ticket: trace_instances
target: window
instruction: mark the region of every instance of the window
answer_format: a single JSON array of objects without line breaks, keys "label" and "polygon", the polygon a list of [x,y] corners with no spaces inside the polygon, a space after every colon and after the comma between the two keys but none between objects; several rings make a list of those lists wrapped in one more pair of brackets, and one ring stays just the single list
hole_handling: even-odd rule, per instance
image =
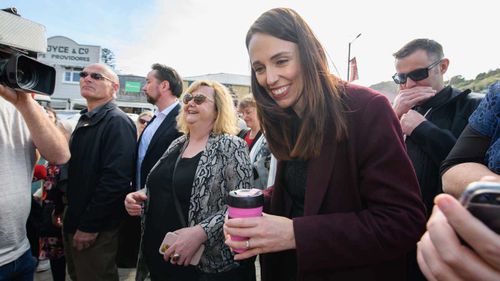
[{"label": "window", "polygon": [[68,70],[65,70],[65,71],[63,75],[63,82],[68,83],[72,83],[74,84],[79,83],[80,76],[79,75],[79,74],[81,70],[79,69],[72,69]]}]

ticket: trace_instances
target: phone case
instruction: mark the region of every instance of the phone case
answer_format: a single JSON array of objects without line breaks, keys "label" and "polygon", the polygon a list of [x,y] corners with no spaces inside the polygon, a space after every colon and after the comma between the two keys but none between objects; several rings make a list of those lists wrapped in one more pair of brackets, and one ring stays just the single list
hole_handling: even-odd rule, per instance
[{"label": "phone case", "polygon": [[470,184],[462,194],[460,200],[469,212],[495,232],[500,234],[500,184],[492,182],[475,182]]},{"label": "phone case", "polygon": [[178,235],[173,232],[168,232],[165,236],[163,241],[159,249],[159,253],[163,255],[168,249],[168,248],[176,242]]},{"label": "phone case", "polygon": [[205,248],[204,244],[201,244],[201,245],[197,251],[193,256],[191,260],[190,264],[195,266],[198,265],[199,262],[203,253]]},{"label": "phone case", "polygon": [[[163,255],[168,249],[169,247],[175,243],[178,237],[177,233],[172,232],[168,232],[165,236],[163,241],[159,249],[159,253]],[[190,264],[195,266],[198,265],[205,248],[206,247],[202,244],[198,249],[196,253],[193,256],[191,260]]]}]

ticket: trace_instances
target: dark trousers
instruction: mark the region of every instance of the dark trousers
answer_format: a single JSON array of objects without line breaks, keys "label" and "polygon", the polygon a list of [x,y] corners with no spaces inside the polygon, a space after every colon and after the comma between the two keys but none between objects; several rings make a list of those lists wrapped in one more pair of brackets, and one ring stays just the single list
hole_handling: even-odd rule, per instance
[{"label": "dark trousers", "polygon": [[32,255],[37,261],[39,257],[40,247],[39,241],[40,235],[40,222],[42,218],[42,208],[40,204],[32,197],[31,202],[31,207],[29,215],[26,225],[27,237],[30,243],[30,247]]},{"label": "dark trousers", "polygon": [[65,281],[66,273],[66,261],[64,256],[63,256],[56,259],[50,259],[50,264],[53,280],[54,281]]},{"label": "dark trousers", "polygon": [[119,280],[117,267],[115,262],[118,245],[118,227],[116,229],[99,233],[95,241],[90,247],[80,251],[76,250],[72,245],[74,233],[63,233],[64,248],[68,269],[68,273],[73,281],[117,281]]},{"label": "dark trousers", "polygon": [[137,216],[138,217],[127,216],[122,222],[119,232],[118,237],[118,247],[117,258],[116,263],[119,268],[135,268],[137,265],[137,261],[139,250],[139,246],[141,238],[141,218]]}]

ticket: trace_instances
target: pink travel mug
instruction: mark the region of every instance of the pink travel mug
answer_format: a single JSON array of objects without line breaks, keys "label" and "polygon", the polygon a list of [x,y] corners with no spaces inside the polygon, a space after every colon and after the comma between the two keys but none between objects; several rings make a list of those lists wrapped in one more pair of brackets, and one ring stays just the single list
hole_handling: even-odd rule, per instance
[{"label": "pink travel mug", "polygon": [[[262,216],[262,213],[264,201],[264,197],[262,191],[254,188],[255,189],[242,189],[230,191],[227,199],[228,205],[228,218],[242,218],[255,217]],[[231,236],[231,239],[235,241],[245,241],[249,237]],[[232,249],[237,253],[241,253],[247,250],[243,248],[238,249]]]}]

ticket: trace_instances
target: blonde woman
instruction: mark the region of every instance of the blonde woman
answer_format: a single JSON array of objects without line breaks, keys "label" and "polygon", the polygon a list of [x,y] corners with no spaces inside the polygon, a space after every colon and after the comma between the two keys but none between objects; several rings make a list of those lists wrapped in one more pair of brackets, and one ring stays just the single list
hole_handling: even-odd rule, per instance
[{"label": "blonde woman", "polygon": [[153,112],[151,111],[144,111],[139,115],[137,120],[136,123],[137,133],[137,137],[139,138],[146,126],[151,120],[153,116]]},{"label": "blonde woman", "polygon": [[[139,255],[138,280],[144,280],[149,270],[152,280],[255,280],[254,265],[247,262],[235,262],[229,248],[224,243],[222,227],[227,207],[225,200],[229,190],[252,187],[252,170],[244,141],[233,135],[238,131],[235,111],[231,97],[227,89],[216,81],[197,81],[192,84],[182,96],[183,106],[178,118],[178,128],[184,135],[173,142],[151,171],[146,181],[146,188],[128,195],[124,203],[130,216],[142,215],[141,203],[145,202],[141,248]],[[157,252],[167,232],[175,232],[178,236],[177,241],[167,249],[163,257]],[[205,248],[199,264],[195,267],[189,265],[193,256],[203,243]]]}]

